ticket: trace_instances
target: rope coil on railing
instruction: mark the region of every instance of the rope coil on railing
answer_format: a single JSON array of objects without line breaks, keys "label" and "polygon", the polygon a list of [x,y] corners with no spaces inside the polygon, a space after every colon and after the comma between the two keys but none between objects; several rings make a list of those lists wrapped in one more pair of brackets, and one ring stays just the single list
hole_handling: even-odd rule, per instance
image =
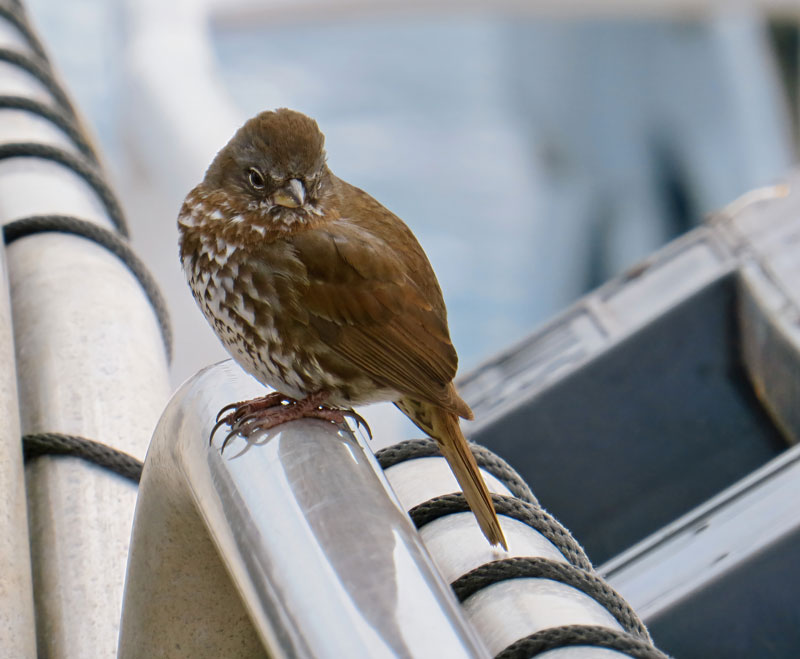
[{"label": "rope coil on railing", "polygon": [[[596,574],[583,550],[567,530],[548,513],[541,508],[525,483],[507,463],[484,447],[470,444],[479,465],[506,485],[516,496],[492,494],[497,513],[521,522],[548,540],[566,559],[566,563],[542,557],[512,557],[486,563],[460,576],[451,585],[462,604],[479,592],[501,581],[516,579],[547,579],[576,589],[604,608],[620,624],[624,631],[593,625],[571,625],[544,629],[519,639],[496,655],[505,659],[529,657],[555,648],[582,645],[611,649],[644,659],[664,659],[665,655],[654,647],[645,626],[624,599]],[[408,512],[418,529],[447,515],[469,512],[463,493],[442,495],[414,507]],[[384,470],[403,461],[441,455],[434,440],[411,440],[380,451],[375,455]]]},{"label": "rope coil on railing", "polygon": [[0,109],[22,110],[39,116],[47,120],[61,130],[75,145],[84,156],[96,164],[98,159],[91,144],[82,132],[70,114],[66,112],[59,106],[52,106],[31,98],[13,95],[0,95]]},{"label": "rope coil on railing", "polygon": [[[20,3],[11,2],[0,4],[0,16],[15,27],[31,48],[42,60],[46,61],[48,60],[46,52],[40,40],[29,24],[26,17],[23,12]],[[7,6],[13,3],[13,7]]]},{"label": "rope coil on railing", "polygon": [[519,578],[539,578],[552,580],[576,588],[592,598],[608,610],[626,631],[649,641],[650,637],[645,627],[627,603],[599,577],[591,571],[560,562],[538,557],[528,558],[513,557],[488,563],[473,570],[456,580],[452,585],[458,599],[463,602],[478,591],[499,582]]},{"label": "rope coil on railing", "polygon": [[46,455],[62,455],[81,458],[86,461],[109,470],[135,483],[139,483],[143,467],[143,463],[135,457],[99,442],[76,436],[59,433],[36,433],[23,436],[23,452],[26,462],[36,457]]},{"label": "rope coil on railing", "polygon": [[111,222],[124,237],[130,237],[126,221],[119,202],[97,166],[87,159],[52,145],[32,142],[0,144],[0,160],[11,158],[36,158],[53,161],[68,168],[85,180],[88,185],[93,189],[103,204]]},{"label": "rope coil on railing", "polygon": [[[478,466],[482,468],[506,484],[509,489],[516,498],[531,504],[537,504],[536,498],[527,484],[509,464],[484,447],[473,443],[471,447]],[[384,470],[396,464],[414,459],[441,455],[435,443],[428,439],[408,440],[386,448],[380,451],[375,455]]]},{"label": "rope coil on railing", "polygon": [[587,646],[615,650],[635,659],[668,659],[666,655],[654,647],[650,642],[623,632],[605,627],[592,625],[570,625],[541,630],[517,641],[496,655],[495,659],[527,659],[554,649],[579,646]]},{"label": "rope coil on railing", "polygon": [[[172,333],[166,304],[155,280],[127,242],[128,228],[121,206],[104,177],[91,142],[80,128],[73,105],[51,69],[44,47],[29,24],[21,3],[8,0],[0,4],[0,17],[16,28],[34,52],[33,56],[8,48],[0,48],[0,60],[16,66],[32,75],[50,92],[54,105],[33,98],[16,95],[0,95],[0,109],[21,110],[44,118],[61,131],[75,146],[79,154],[74,154],[51,144],[30,142],[0,144],[0,160],[21,157],[38,158],[58,163],[81,177],[96,193],[112,223],[121,235],[89,221],[66,215],[43,215],[17,219],[3,226],[3,237],[6,245],[24,237],[44,232],[62,232],[91,240],[107,249],[123,262],[140,283],[157,317],[168,359],[172,356]],[[96,441],[62,433],[47,432],[26,435],[22,438],[25,460],[42,455],[67,455],[80,458],[108,469],[135,482],[140,478],[143,463],[132,456]]]},{"label": "rope coil on railing", "polygon": [[[53,161],[69,169],[85,180],[98,196],[112,222],[125,239],[129,234],[126,219],[116,196],[104,178],[91,142],[81,131],[71,102],[52,72],[44,49],[28,22],[21,4],[17,2],[0,4],[0,18],[5,18],[25,37],[37,57],[32,57],[8,48],[0,48],[0,60],[14,64],[34,75],[50,92],[57,104],[53,106],[31,98],[13,95],[0,96],[0,108],[23,110],[44,118],[58,128],[74,143],[80,155],[71,153],[53,145],[35,142],[6,143],[0,145],[0,159],[27,157]],[[48,215],[17,219],[4,227],[4,239],[7,244],[19,238],[41,232],[62,232],[87,238],[103,246],[121,259],[139,281],[156,313],[169,360],[172,354],[171,329],[166,305],[154,278],[125,241],[113,233],[91,222],[64,215]]]},{"label": "rope coil on railing", "polygon": [[[135,456],[144,455],[150,435],[148,426],[158,418],[169,393],[166,359],[171,343],[165,304],[152,279],[125,239],[128,234],[124,213],[101,166],[91,138],[17,2],[0,0],[0,119],[3,129],[0,147],[4,232],[7,243],[3,286],[9,310],[2,329],[6,359],[17,364],[18,388],[4,387],[3,409],[22,412],[6,430],[21,426],[21,449],[7,444],[24,511],[27,493],[27,518],[21,518],[8,536],[24,538],[26,560],[18,569],[21,590],[30,593],[30,611],[16,626],[31,650],[11,652],[8,656],[99,656],[116,656],[130,522],[138,492],[105,470],[137,483],[143,465]],[[16,602],[0,596],[0,617],[7,621]],[[82,460],[39,459],[57,455],[77,456]],[[81,239],[58,236],[51,232],[69,233]],[[102,471],[85,466],[87,461],[102,467]],[[113,448],[87,438],[105,439]]]},{"label": "rope coil on railing", "polygon": [[[548,513],[538,506],[509,496],[492,494],[492,499],[497,513],[517,520],[536,530],[552,543],[572,565],[585,570],[591,570],[591,563],[580,546],[568,531]],[[447,515],[470,511],[470,509],[463,494],[458,493],[440,496],[416,506],[409,511],[409,515],[418,529],[431,522]]]},{"label": "rope coil on railing", "polygon": [[138,280],[149,300],[157,316],[168,358],[172,355],[172,332],[166,303],[155,280],[141,260],[126,242],[116,234],[96,224],[70,216],[56,215],[46,215],[44,216],[34,216],[13,221],[3,227],[5,244],[9,244],[18,239],[43,232],[60,232],[86,238],[104,247],[120,259]]},{"label": "rope coil on railing", "polygon": [[72,116],[76,116],[75,110],[69,98],[52,73],[46,60],[28,55],[8,48],[0,48],[0,61],[4,61],[14,65],[27,72],[39,81],[47,90],[58,104]]}]

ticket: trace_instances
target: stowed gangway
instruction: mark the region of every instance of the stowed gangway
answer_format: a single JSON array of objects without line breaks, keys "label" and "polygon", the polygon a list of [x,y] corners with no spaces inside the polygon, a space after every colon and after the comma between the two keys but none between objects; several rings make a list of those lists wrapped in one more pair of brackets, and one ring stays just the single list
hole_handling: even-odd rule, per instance
[{"label": "stowed gangway", "polygon": [[619,278],[588,295],[529,338],[475,370],[460,382],[460,389],[477,414],[470,437],[506,457],[535,488],[538,496],[581,540],[601,572],[643,616],[660,646],[680,657],[735,656],[792,657],[799,644],[796,592],[790,586],[800,575],[796,559],[800,536],[800,368],[800,175],[794,172],[781,184],[751,192],[708,219],[706,224],[680,237]]}]

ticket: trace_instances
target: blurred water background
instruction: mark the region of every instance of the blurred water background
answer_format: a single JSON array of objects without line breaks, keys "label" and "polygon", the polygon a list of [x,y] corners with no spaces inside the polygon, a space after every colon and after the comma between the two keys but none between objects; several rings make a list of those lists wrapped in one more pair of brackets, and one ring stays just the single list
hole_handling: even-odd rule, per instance
[{"label": "blurred water background", "polygon": [[151,0],[30,0],[30,12],[76,100],[96,134],[129,214],[136,247],[164,286],[176,328],[175,384],[225,354],[194,305],[177,264],[175,217],[183,197],[239,123],[263,109],[288,106],[312,115],[326,134],[329,163],[337,175],[366,190],[410,224],[429,255],[445,292],[453,338],[465,370],[520,339],[584,292],[609,279],[749,189],[774,182],[797,160],[794,133],[798,16],[756,8],[664,3],[642,13],[637,3],[616,3],[614,11],[598,11],[598,3],[569,3],[570,11],[558,16],[557,3],[495,3],[492,12],[453,2],[409,9],[402,3],[281,2],[185,0],[165,4]]}]

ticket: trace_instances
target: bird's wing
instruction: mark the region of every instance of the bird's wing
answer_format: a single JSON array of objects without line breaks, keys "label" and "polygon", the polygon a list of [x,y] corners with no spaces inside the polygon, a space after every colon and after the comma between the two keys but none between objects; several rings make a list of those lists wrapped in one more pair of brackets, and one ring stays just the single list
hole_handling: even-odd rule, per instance
[{"label": "bird's wing", "polygon": [[[302,297],[302,307],[309,313],[308,321],[317,331],[321,340],[335,353],[361,369],[378,382],[401,393],[421,398],[457,412],[460,402],[451,386],[457,367],[457,356],[450,339],[438,285],[421,248],[405,227],[413,243],[401,251],[362,226],[340,220],[320,228],[295,234],[290,241],[307,270],[308,285]],[[411,262],[421,257],[434,280],[424,291],[409,272],[408,249],[414,252]]]}]

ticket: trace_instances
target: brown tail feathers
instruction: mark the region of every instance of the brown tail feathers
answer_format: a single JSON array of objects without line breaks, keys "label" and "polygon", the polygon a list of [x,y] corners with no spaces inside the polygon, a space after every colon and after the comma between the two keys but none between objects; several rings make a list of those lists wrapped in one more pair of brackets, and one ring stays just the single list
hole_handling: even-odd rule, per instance
[{"label": "brown tail feathers", "polygon": [[500,545],[507,550],[507,543],[499,522],[490,494],[459,425],[458,416],[452,412],[425,402],[404,399],[397,402],[397,406],[417,425],[436,440],[441,452],[448,462],[483,533],[492,545]]}]

